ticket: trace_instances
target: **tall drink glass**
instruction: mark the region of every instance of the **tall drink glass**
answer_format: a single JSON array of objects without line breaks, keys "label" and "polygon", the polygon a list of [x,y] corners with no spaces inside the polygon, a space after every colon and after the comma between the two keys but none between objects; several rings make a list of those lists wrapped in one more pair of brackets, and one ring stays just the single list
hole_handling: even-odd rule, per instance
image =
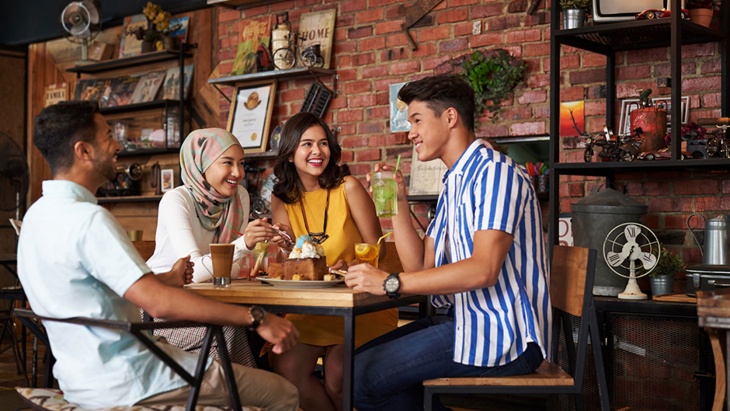
[{"label": "tall drink glass", "polygon": [[235,244],[210,244],[211,257],[213,268],[213,281],[214,287],[229,287],[231,283],[231,274]]},{"label": "tall drink glass", "polygon": [[372,265],[376,268],[378,268],[379,255],[379,251],[380,247],[378,244],[360,243],[355,243],[355,251],[357,263],[368,263]]},{"label": "tall drink glass", "polygon": [[398,213],[397,192],[397,185],[394,179],[394,175],[392,171],[379,171],[381,172],[376,172],[371,175],[371,181],[373,193],[373,198],[376,210],[377,217],[393,217]]}]

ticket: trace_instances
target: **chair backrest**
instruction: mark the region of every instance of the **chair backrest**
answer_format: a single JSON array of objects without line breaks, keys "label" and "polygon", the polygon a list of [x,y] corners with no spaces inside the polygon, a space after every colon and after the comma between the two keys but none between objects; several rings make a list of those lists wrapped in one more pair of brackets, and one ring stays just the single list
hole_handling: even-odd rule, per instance
[{"label": "chair backrest", "polygon": [[141,240],[131,241],[139,253],[145,261],[149,259],[153,254],[156,246],[155,241]]},{"label": "chair backrest", "polygon": [[378,267],[382,270],[388,272],[403,272],[403,268],[398,255],[396,247],[394,242],[384,242],[386,251],[386,254],[383,260],[379,261]]},{"label": "chair backrest", "polygon": [[[581,317],[583,312],[584,300],[586,293],[592,295],[592,289],[593,275],[586,275],[595,271],[596,252],[587,248],[556,246],[553,249],[553,254],[551,267],[550,294],[552,306],[577,317]],[[590,281],[590,287],[585,286]]]},{"label": "chair backrest", "polygon": [[[552,361],[558,363],[560,336],[561,327],[563,332],[564,353],[570,373],[574,378],[577,387],[582,387],[588,344],[592,342],[597,371],[603,375],[603,364],[599,357],[601,356],[597,322],[592,292],[596,261],[597,250],[575,247],[554,246],[551,267],[550,293],[553,312],[552,347],[551,351]],[[573,325],[571,316],[579,320],[577,339],[574,340]]]}]

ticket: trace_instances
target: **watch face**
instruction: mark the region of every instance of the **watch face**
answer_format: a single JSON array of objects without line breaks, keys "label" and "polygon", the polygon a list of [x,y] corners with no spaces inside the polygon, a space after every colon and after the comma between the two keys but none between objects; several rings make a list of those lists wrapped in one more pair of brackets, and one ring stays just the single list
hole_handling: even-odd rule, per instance
[{"label": "watch face", "polygon": [[252,316],[256,322],[260,322],[264,319],[265,315],[265,310],[262,308],[257,306],[253,306],[250,310]]},{"label": "watch face", "polygon": [[392,278],[388,278],[385,284],[386,291],[391,293],[397,291],[399,287],[399,279],[394,277],[390,277]]}]

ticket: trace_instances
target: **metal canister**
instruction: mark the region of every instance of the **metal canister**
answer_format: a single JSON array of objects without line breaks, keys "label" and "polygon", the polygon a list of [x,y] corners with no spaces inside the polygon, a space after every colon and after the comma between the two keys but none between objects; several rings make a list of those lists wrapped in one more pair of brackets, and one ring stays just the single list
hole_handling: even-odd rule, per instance
[{"label": "metal canister", "polygon": [[575,246],[591,248],[598,251],[593,291],[593,295],[616,296],[626,288],[627,279],[617,275],[610,269],[603,256],[603,243],[610,230],[622,223],[631,222],[642,223],[648,207],[612,189],[608,188],[588,196],[572,205],[572,223],[574,242]]}]

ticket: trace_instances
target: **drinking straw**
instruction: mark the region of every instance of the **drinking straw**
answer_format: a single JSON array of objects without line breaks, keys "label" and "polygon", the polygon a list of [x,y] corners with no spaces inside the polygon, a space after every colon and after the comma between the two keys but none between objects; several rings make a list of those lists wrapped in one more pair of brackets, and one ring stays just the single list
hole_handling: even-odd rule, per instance
[{"label": "drinking straw", "polygon": [[396,165],[393,173],[395,174],[398,171],[401,159],[401,155],[399,154],[397,158]]}]

